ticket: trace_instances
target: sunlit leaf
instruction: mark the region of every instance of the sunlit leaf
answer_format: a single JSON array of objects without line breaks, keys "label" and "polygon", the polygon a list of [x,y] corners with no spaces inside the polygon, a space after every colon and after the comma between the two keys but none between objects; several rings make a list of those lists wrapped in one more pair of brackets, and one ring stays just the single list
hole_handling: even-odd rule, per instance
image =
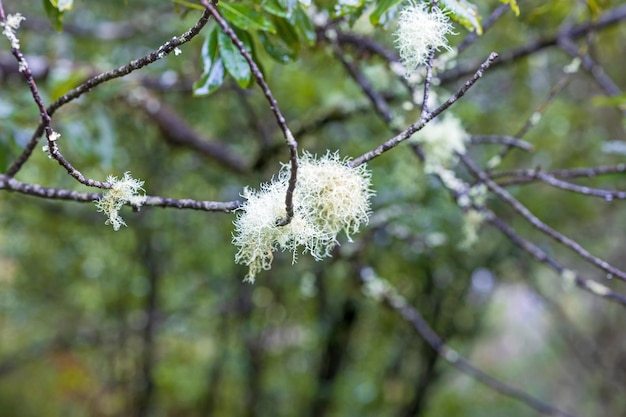
[{"label": "sunlit leaf", "polygon": [[441,4],[451,13],[451,18],[464,26],[470,30],[475,30],[478,35],[482,35],[482,28],[480,16],[479,16],[477,7],[473,4],[464,0],[441,0]]},{"label": "sunlit leaf", "polygon": [[57,7],[58,3],[54,0],[42,0],[44,9],[53,28],[59,32],[63,30],[63,22],[64,12]]},{"label": "sunlit leaf", "polygon": [[245,4],[237,3],[231,3],[221,2],[219,4],[220,10],[225,18],[234,25],[244,30],[257,30],[266,32],[275,33],[276,31],[271,21],[265,16],[254,8]]},{"label": "sunlit leaf", "polygon": [[219,53],[218,42],[218,35],[219,31],[216,27],[209,35],[203,44],[201,54],[203,61],[203,73],[201,79],[193,84],[193,94],[197,96],[208,95],[215,91],[222,85],[224,78],[224,65]]},{"label": "sunlit leaf", "polygon": [[617,107],[626,110],[626,93],[614,96],[607,97],[609,96],[596,96],[592,98],[593,105],[600,107]]},{"label": "sunlit leaf", "polygon": [[509,4],[511,9],[512,10],[513,10],[517,17],[520,13],[520,10],[516,0],[500,0],[502,3]]},{"label": "sunlit leaf", "polygon": [[350,22],[352,23],[358,19],[361,15],[365,8],[368,3],[366,0],[352,0],[348,1],[341,1],[337,3],[332,11],[331,16],[332,18],[336,18],[340,17],[347,16]]},{"label": "sunlit leaf", "polygon": [[393,9],[403,0],[379,0],[376,5],[370,16],[370,22],[374,25],[382,25],[386,24],[389,20],[390,14],[394,16]]},{"label": "sunlit leaf", "polygon": [[286,18],[290,18],[290,12],[285,5],[281,1],[277,0],[264,0],[261,5],[264,10],[273,15]]},{"label": "sunlit leaf", "polygon": [[[241,88],[246,88],[250,86],[252,82],[252,75],[249,64],[242,55],[237,47],[233,43],[229,37],[220,30],[218,34],[219,53],[225,68],[228,72],[235,80]],[[249,36],[245,31],[237,34],[244,45],[249,53],[251,50],[251,40]]]}]

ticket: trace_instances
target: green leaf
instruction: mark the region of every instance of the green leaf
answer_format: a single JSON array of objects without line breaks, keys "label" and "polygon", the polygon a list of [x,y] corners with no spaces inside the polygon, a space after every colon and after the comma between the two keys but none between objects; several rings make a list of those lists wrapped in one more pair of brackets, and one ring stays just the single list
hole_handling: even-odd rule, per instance
[{"label": "green leaf", "polygon": [[284,4],[280,4],[284,2],[277,0],[264,0],[261,5],[264,10],[273,15],[286,18],[290,18],[290,12]]},{"label": "green leaf", "polygon": [[470,30],[475,30],[478,35],[482,35],[482,28],[480,16],[477,7],[473,4],[464,0],[441,0],[441,2],[445,8],[451,12],[451,18]]},{"label": "green leaf", "polygon": [[219,4],[220,10],[225,18],[234,25],[244,30],[257,30],[265,32],[276,33],[276,30],[270,20],[254,8],[245,4],[237,3],[227,3],[223,2]]},{"label": "green leaf", "polygon": [[291,24],[285,19],[274,17],[273,22],[276,29],[276,35],[265,33],[259,33],[259,40],[268,54],[277,61],[281,63],[287,63],[295,61],[298,56],[300,48],[300,44],[297,33]]},{"label": "green leaf", "polygon": [[347,16],[350,24],[354,23],[361,15],[365,9],[365,6],[370,3],[366,0],[354,0],[356,1],[344,2],[337,2],[337,3],[332,11],[331,16],[333,18],[337,18]]},{"label": "green leaf", "polygon": [[295,10],[293,15],[294,25],[297,31],[305,40],[309,46],[314,46],[317,40],[317,37],[315,29],[310,19],[306,13],[302,9],[299,4]]},{"label": "green leaf", "polygon": [[[220,30],[218,34],[219,54],[222,59],[224,66],[228,72],[235,80],[241,88],[248,88],[253,82],[250,66],[238,49],[233,43],[229,37]],[[251,39],[247,32],[242,32],[238,31],[237,35],[242,42],[249,53],[251,52]]]},{"label": "green leaf", "polygon": [[509,4],[511,9],[517,15],[515,16],[519,16],[520,12],[520,10],[516,0],[500,0],[502,3]]},{"label": "green leaf", "polygon": [[193,88],[193,95],[200,96],[208,95],[216,91],[222,85],[224,78],[224,67],[222,59],[220,56],[218,45],[218,34],[221,32],[215,27],[203,43],[201,54],[203,61],[203,74],[200,80],[194,83]]},{"label": "green leaf", "polygon": [[46,13],[51,24],[56,31],[61,32],[63,29],[63,18],[64,12],[59,10],[58,3],[54,0],[42,0],[44,9]]},{"label": "green leaf", "polygon": [[404,0],[379,0],[376,5],[370,16],[370,22],[374,25],[383,25],[389,22],[390,18],[391,18],[390,14],[394,15],[393,11],[396,6]]},{"label": "green leaf", "polygon": [[592,102],[594,106],[603,107],[617,107],[622,110],[626,110],[626,93],[614,96],[596,96],[592,98]]}]

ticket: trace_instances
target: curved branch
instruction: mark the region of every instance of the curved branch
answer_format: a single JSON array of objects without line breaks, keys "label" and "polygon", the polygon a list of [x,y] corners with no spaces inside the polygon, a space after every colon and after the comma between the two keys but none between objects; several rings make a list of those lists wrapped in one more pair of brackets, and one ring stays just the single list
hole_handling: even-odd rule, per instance
[{"label": "curved branch", "polygon": [[[126,75],[134,71],[144,67],[164,57],[173,51],[177,47],[189,41],[198,34],[208,21],[209,14],[205,11],[201,17],[192,28],[178,37],[174,37],[154,51],[143,57],[132,61],[125,65],[113,70],[102,73],[91,78],[61,97],[49,106],[46,110],[47,114],[51,116],[61,107],[70,102],[103,83]],[[31,155],[37,144],[39,138],[43,134],[46,127],[42,121],[35,131],[22,153],[13,163],[7,171],[7,176],[14,177]]]},{"label": "curved branch", "polygon": [[367,267],[361,270],[360,278],[362,283],[370,294],[384,302],[384,304],[412,326],[426,343],[442,358],[462,372],[499,393],[513,398],[543,414],[552,416],[573,417],[574,415],[541,400],[518,388],[503,382],[481,370],[443,342],[440,336],[432,329],[422,316],[418,309],[408,304],[395,288],[385,281],[381,283]]}]

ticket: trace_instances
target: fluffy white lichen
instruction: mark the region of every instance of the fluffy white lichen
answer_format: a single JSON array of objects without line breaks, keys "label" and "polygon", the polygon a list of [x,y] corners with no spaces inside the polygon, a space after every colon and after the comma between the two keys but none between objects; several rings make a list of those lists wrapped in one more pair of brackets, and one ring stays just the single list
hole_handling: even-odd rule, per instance
[{"label": "fluffy white lichen", "polygon": [[364,166],[354,168],[349,166],[346,160],[340,160],[338,153],[329,153],[318,159],[305,152],[299,160],[297,185],[293,196],[294,216],[290,223],[284,226],[278,226],[277,221],[286,216],[285,197],[290,176],[290,165],[283,165],[277,177],[269,183],[262,184],[259,191],[246,188],[242,196],[246,199],[234,224],[233,244],[239,248],[234,261],[250,266],[245,281],[253,282],[259,271],[270,269],[273,259],[273,253],[278,250],[292,252],[295,263],[299,247],[305,253],[310,253],[317,261],[330,255],[332,250],[336,245],[339,232],[344,231],[348,238],[359,230],[360,225],[368,221],[371,194],[370,185],[370,175]]},{"label": "fluffy white lichen", "polygon": [[142,193],[140,196],[140,191],[144,191],[142,187],[144,182],[131,177],[129,172],[126,172],[121,180],[116,177],[112,176],[107,177],[107,182],[111,184],[111,188],[99,199],[95,201],[97,210],[104,213],[108,218],[105,224],[111,224],[114,230],[118,231],[122,225],[126,227],[126,224],[119,214],[119,210],[127,203],[135,207],[140,207],[145,201],[146,197]]},{"label": "fluffy white lichen", "polygon": [[2,23],[3,29],[2,34],[11,42],[11,47],[15,49],[20,49],[20,43],[15,33],[19,27],[21,23],[25,18],[19,12],[14,14],[10,14],[6,16],[6,20]]},{"label": "fluffy white lichen", "polygon": [[448,51],[452,50],[448,44],[447,35],[453,33],[453,28],[447,15],[437,7],[431,7],[424,3],[411,2],[400,11],[395,41],[401,60],[405,67],[405,76],[407,77],[418,67],[426,63],[429,53],[433,50],[437,51],[443,48]]}]

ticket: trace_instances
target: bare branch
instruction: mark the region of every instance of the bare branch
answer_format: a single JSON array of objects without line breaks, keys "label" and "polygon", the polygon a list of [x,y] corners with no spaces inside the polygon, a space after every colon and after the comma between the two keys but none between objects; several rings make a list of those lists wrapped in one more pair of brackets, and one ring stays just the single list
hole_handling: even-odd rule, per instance
[{"label": "bare branch", "polygon": [[354,81],[358,84],[361,89],[368,98],[376,111],[383,120],[388,124],[392,123],[393,117],[391,111],[386,101],[382,95],[377,92],[369,81],[351,58],[344,55],[344,53],[336,45],[334,48],[334,54]]},{"label": "bare branch", "polygon": [[501,394],[515,399],[543,414],[553,416],[573,417],[574,415],[541,400],[518,388],[503,382],[478,368],[453,349],[449,347],[424,319],[418,309],[410,305],[406,301],[392,285],[385,281],[383,285],[375,281],[380,279],[373,276],[371,268],[362,268],[360,278],[367,292],[370,285],[375,287],[374,297],[381,299],[385,305],[397,314],[414,328],[424,341],[442,358],[462,372],[481,383]]},{"label": "bare branch", "polygon": [[[0,189],[17,192],[23,194],[47,199],[60,200],[64,200],[87,203],[92,203],[102,197],[102,193],[90,193],[80,192],[63,189],[49,188],[34,184],[23,183],[8,176],[0,174]],[[229,212],[235,210],[241,206],[241,202],[237,201],[224,202],[206,201],[201,201],[189,199],[177,199],[154,196],[146,196],[145,202],[141,206],[152,206],[168,208],[189,209],[202,211]]]},{"label": "bare branch", "polygon": [[228,23],[221,15],[214,4],[206,0],[201,0],[202,4],[219,25],[224,33],[228,36],[247,62],[255,79],[260,87],[269,103],[271,109],[274,114],[278,124],[282,131],[287,145],[290,151],[290,160],[291,166],[290,177],[285,202],[287,214],[285,218],[278,219],[277,226],[283,226],[289,224],[294,216],[293,195],[297,181],[298,159],[298,145],[292,133],[287,125],[286,120],[279,109],[278,104],[271,91],[260,69],[235,33],[230,27]]},{"label": "bare branch", "polygon": [[546,225],[533,214],[522,204],[503,188],[493,181],[484,171],[480,170],[470,158],[463,154],[457,153],[461,161],[475,177],[483,183],[495,194],[501,199],[508,204],[534,227],[576,253],[588,262],[603,270],[608,273],[618,277],[626,281],[626,272],[623,271],[611,265],[607,262],[595,256],[590,253],[574,240],[560,233]]},{"label": "bare branch", "polygon": [[475,144],[496,144],[505,145],[522,149],[530,152],[534,150],[534,146],[528,142],[517,138],[509,136],[491,135],[472,135],[470,138],[470,143]]},{"label": "bare branch", "polygon": [[[177,47],[189,41],[198,34],[208,21],[209,14],[205,12],[193,27],[178,37],[174,37],[156,50],[141,58],[132,61],[125,65],[113,70],[102,73],[91,78],[61,97],[49,106],[46,110],[48,116],[52,116],[59,108],[81,96],[85,93],[105,82],[124,76],[134,71],[144,67],[164,57],[173,51]],[[24,164],[29,158],[36,146],[39,138],[44,132],[46,125],[42,122],[31,137],[23,152],[9,168],[6,175],[14,177]],[[58,162],[63,165],[62,161]]]},{"label": "bare branch", "polygon": [[604,285],[596,281],[583,278],[573,271],[566,268],[551,257],[537,245],[519,236],[512,227],[489,210],[481,208],[481,212],[485,215],[487,222],[499,230],[505,235],[517,246],[528,253],[538,261],[545,264],[557,272],[563,278],[573,284],[594,295],[599,296],[622,305],[626,307],[626,295],[621,294],[613,291]]},{"label": "bare branch", "polygon": [[[617,164],[617,165],[590,167],[567,169],[561,169],[549,171],[548,174],[558,178],[578,178],[580,177],[593,178],[600,175],[605,175],[618,174],[626,172],[626,164]],[[521,169],[516,170],[509,170],[492,172],[489,174],[490,178],[516,177],[519,184],[536,181],[535,174],[537,170]]]},{"label": "bare branch", "polygon": [[448,108],[464,95],[483,75],[485,71],[489,68],[498,57],[498,53],[492,52],[487,60],[482,64],[471,78],[452,96],[444,103],[425,117],[420,119],[411,125],[405,130],[376,148],[351,161],[351,166],[355,167],[367,162],[379,156],[383,153],[395,147],[405,140],[409,138],[415,133],[423,128],[428,122],[436,117]]},{"label": "bare branch", "polygon": [[[622,5],[604,13],[597,21],[582,23],[547,38],[532,41],[523,46],[501,54],[501,58],[496,64],[497,67],[510,64],[520,59],[530,55],[542,49],[555,46],[558,44],[560,38],[564,37],[574,39],[584,36],[591,31],[604,29],[609,27],[626,19],[626,5]],[[473,66],[462,66],[460,65],[456,68],[442,73],[439,77],[442,83],[448,83],[462,78],[471,74],[473,70]]]},{"label": "bare branch", "polygon": [[[487,19],[483,22],[482,27],[484,33],[501,17],[510,9],[510,4],[504,3],[497,7]],[[476,31],[471,31],[465,38],[456,48],[458,54],[462,53],[466,49],[479,38],[478,33],[477,35]]]}]

